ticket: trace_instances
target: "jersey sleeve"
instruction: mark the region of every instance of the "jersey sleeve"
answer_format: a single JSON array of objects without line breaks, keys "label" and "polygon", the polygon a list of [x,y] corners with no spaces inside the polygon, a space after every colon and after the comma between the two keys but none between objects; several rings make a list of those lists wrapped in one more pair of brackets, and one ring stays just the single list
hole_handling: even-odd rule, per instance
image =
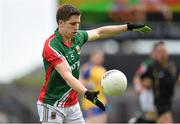
[{"label": "jersey sleeve", "polygon": [[145,63],[141,63],[138,68],[137,67],[136,74],[137,74],[141,75],[146,72],[147,68],[147,65]]},{"label": "jersey sleeve", "polygon": [[146,78],[152,78],[152,70],[151,72],[152,69],[150,68],[152,67],[145,63],[142,63],[139,67],[137,71],[138,74],[140,75],[141,79]]},{"label": "jersey sleeve", "polygon": [[86,43],[88,40],[88,33],[85,31],[79,30],[81,31],[78,31],[77,35],[78,41],[81,43],[79,45],[82,47],[84,43]]},{"label": "jersey sleeve", "polygon": [[55,66],[63,61],[65,61],[65,57],[63,55],[60,51],[60,49],[59,51],[55,43],[50,41],[48,42],[47,40],[44,46],[43,53],[43,58],[47,60],[49,62],[54,66]]},{"label": "jersey sleeve", "polygon": [[146,77],[151,78],[152,78],[152,68],[155,63],[155,62],[152,58],[148,58],[144,60],[138,67],[136,71],[136,75],[137,74],[142,78],[146,78],[144,77],[148,78]]}]

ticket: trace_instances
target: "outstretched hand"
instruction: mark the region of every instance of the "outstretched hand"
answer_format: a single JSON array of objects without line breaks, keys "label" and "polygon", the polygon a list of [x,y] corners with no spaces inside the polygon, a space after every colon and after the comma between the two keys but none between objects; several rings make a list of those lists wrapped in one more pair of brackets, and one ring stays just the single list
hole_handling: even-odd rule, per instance
[{"label": "outstretched hand", "polygon": [[104,111],[105,111],[105,108],[103,104],[97,97],[97,96],[99,93],[99,91],[94,92],[86,91],[84,95],[85,98],[89,100],[94,104],[96,105]]},{"label": "outstretched hand", "polygon": [[148,26],[144,24],[137,24],[129,23],[127,24],[128,30],[139,32],[140,32],[144,33],[152,31],[152,29]]}]

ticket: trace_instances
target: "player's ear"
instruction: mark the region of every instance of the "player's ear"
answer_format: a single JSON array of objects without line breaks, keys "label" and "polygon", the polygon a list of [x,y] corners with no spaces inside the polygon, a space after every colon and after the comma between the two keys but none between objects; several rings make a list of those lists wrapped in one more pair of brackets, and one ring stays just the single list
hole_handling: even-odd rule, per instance
[{"label": "player's ear", "polygon": [[58,25],[60,25],[64,24],[64,21],[63,20],[59,20],[58,23]]}]

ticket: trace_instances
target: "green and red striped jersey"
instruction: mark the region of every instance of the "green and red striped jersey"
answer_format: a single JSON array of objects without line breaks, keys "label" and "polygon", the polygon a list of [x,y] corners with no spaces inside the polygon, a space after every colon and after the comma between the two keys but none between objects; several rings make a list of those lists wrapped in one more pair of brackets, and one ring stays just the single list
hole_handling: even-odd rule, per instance
[{"label": "green and red striped jersey", "polygon": [[62,41],[62,37],[58,31],[58,29],[56,29],[54,34],[49,37],[46,41],[44,45],[43,54],[42,52],[44,66],[46,74],[45,77],[45,82],[41,90],[39,97],[39,101],[43,102],[43,103],[52,105],[53,106],[59,106],[64,107],[73,105],[77,103],[78,101],[78,96],[77,92],[72,89],[61,76],[55,69],[54,67],[58,64],[64,61],[68,62],[71,68],[73,76],[78,79],[79,78],[80,62],[80,50],[84,43],[88,40],[88,36],[87,32],[83,31],[78,31],[74,37],[71,42],[64,42]]}]

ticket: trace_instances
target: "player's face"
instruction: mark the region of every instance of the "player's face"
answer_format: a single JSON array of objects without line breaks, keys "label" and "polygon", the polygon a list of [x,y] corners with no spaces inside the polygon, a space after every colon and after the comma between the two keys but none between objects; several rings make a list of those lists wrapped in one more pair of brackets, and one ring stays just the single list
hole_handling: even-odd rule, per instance
[{"label": "player's face", "polygon": [[166,49],[165,45],[159,45],[156,49],[156,56],[158,61],[161,62],[166,62],[168,60],[168,56],[167,47]]},{"label": "player's face", "polygon": [[60,25],[59,29],[60,27],[60,29],[63,33],[65,35],[68,37],[74,37],[77,32],[77,31],[79,28],[80,20],[80,16],[72,15],[74,16],[71,16],[69,20],[65,21],[60,21],[59,27]]}]

